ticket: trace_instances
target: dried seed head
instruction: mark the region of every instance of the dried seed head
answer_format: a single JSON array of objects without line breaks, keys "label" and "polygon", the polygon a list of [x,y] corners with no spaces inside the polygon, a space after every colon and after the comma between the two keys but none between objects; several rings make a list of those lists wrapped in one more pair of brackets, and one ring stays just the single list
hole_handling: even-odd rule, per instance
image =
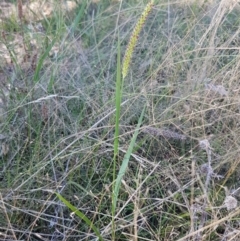
[{"label": "dried seed head", "polygon": [[224,204],[226,207],[228,211],[232,209],[235,209],[237,206],[237,201],[234,197],[230,196],[226,196],[225,201],[224,199]]},{"label": "dried seed head", "polygon": [[228,93],[224,87],[225,86],[219,85],[209,84],[205,84],[205,87],[206,89],[211,91],[212,92],[217,93],[221,96],[228,96]]},{"label": "dried seed head", "polygon": [[202,165],[201,164],[200,170],[202,174],[208,175],[212,175],[214,173],[212,167],[208,165],[210,164],[206,163]]},{"label": "dried seed head", "polygon": [[17,2],[18,12],[18,16],[20,21],[22,21],[23,17],[23,7],[22,0],[18,0]]},{"label": "dried seed head", "polygon": [[200,140],[199,143],[200,148],[207,151],[207,150],[211,149],[209,141],[206,139],[202,140]]},{"label": "dried seed head", "polygon": [[141,130],[145,133],[149,134],[153,136],[162,137],[169,139],[184,140],[186,140],[186,136],[170,130],[169,129],[161,128],[149,127],[147,126]]}]

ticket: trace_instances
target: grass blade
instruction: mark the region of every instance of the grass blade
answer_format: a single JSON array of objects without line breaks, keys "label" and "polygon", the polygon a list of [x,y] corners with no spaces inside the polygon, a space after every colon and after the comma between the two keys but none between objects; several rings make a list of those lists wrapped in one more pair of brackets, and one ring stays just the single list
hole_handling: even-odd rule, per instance
[{"label": "grass blade", "polygon": [[[115,100],[116,112],[115,125],[114,144],[114,149],[113,168],[113,181],[115,181],[116,177],[116,160],[118,155],[119,137],[119,130],[120,112],[121,106],[122,92],[122,88],[121,69],[120,50],[120,41],[118,36],[118,45],[117,64],[117,68],[116,87],[116,93]],[[114,215],[114,210],[112,209],[113,217]]]},{"label": "grass blade", "polygon": [[52,40],[51,44],[47,47],[46,51],[43,53],[38,62],[34,76],[33,81],[35,83],[39,81],[39,74],[42,66],[45,59],[48,55],[55,43],[57,39],[57,36],[56,38]]},{"label": "grass blade", "polygon": [[74,33],[77,27],[81,22],[81,20],[82,20],[85,13],[84,11],[85,11],[87,4],[87,0],[83,1],[83,2],[80,9],[79,10],[78,14],[77,15],[74,20],[72,25],[71,28],[72,33]]},{"label": "grass blade", "polygon": [[114,189],[113,206],[114,213],[115,213],[117,200],[121,183],[121,181],[125,173],[128,166],[128,163],[133,150],[134,144],[135,146],[136,139],[138,135],[140,126],[142,122],[144,113],[145,112],[145,108],[144,108],[139,119],[137,127],[135,130],[134,134],[132,138],[129,146],[127,151],[125,155],[117,177]]},{"label": "grass blade", "polygon": [[60,194],[56,193],[57,197],[72,211],[88,225],[94,232],[99,239],[99,240],[103,241],[103,239],[99,231],[96,227],[92,222],[92,221],[85,216],[85,215],[69,202],[64,198]]},{"label": "grass blade", "polygon": [[[117,66],[116,85],[116,91],[115,100],[116,112],[115,125],[114,144],[114,148],[113,167],[113,183],[115,182],[116,176],[116,165],[118,153],[119,141],[119,127],[120,115],[121,105],[122,93],[122,89],[123,83],[122,85],[121,70],[121,60],[120,55],[121,57],[120,48],[120,40],[118,35],[118,43],[117,48],[118,52],[117,53]],[[113,184],[112,195],[112,240],[116,239],[114,238],[115,232],[114,233],[115,227],[114,219],[115,211],[115,207],[113,204],[115,197],[114,189],[114,185]]]}]

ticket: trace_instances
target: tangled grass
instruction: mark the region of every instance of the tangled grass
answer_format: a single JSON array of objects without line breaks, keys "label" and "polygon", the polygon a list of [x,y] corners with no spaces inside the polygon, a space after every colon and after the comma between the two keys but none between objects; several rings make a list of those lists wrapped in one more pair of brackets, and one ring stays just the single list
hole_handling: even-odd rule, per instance
[{"label": "tangled grass", "polygon": [[[239,240],[239,152],[240,148],[239,107],[239,4],[235,1],[156,1],[141,30],[124,78],[119,105],[118,131],[116,136],[116,78],[119,61],[118,55],[124,56],[135,26],[147,4],[136,0],[117,2],[119,1],[76,1],[74,8],[65,8],[72,1],[49,1],[47,7],[41,6],[42,14],[31,8],[31,16],[26,14],[31,5],[22,1],[6,1],[2,8],[15,6],[10,15],[1,17],[0,68],[0,156],[0,240],[96,240],[100,237],[104,240]],[[114,196],[117,174],[122,174],[118,184],[118,195]],[[128,160],[123,173],[119,172],[127,155]],[[49,16],[44,9],[52,9]],[[75,208],[74,212],[69,209],[70,205]],[[32,16],[39,16],[35,21]],[[115,200],[114,213],[112,209]]]}]

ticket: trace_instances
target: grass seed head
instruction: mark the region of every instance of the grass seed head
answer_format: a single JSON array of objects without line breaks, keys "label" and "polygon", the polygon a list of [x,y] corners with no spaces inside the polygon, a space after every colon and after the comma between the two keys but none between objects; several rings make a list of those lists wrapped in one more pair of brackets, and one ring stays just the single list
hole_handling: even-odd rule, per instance
[{"label": "grass seed head", "polygon": [[132,57],[133,51],[136,45],[138,38],[140,32],[146,20],[146,19],[150,12],[153,6],[153,1],[152,1],[150,2],[149,2],[143,12],[134,29],[127,47],[123,61],[122,70],[122,75],[123,79],[126,77],[130,63]]}]

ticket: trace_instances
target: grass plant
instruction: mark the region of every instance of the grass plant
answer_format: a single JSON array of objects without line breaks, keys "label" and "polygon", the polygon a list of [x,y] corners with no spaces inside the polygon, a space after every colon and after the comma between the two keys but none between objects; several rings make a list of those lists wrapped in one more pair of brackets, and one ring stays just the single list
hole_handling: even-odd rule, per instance
[{"label": "grass plant", "polygon": [[240,129],[239,124],[239,20],[239,3],[227,0],[191,1],[160,0],[155,2],[134,0],[128,1],[34,1],[13,1],[0,2],[0,55],[0,240],[158,240],[162,241],[239,240],[239,197],[240,193],[239,172]]}]

